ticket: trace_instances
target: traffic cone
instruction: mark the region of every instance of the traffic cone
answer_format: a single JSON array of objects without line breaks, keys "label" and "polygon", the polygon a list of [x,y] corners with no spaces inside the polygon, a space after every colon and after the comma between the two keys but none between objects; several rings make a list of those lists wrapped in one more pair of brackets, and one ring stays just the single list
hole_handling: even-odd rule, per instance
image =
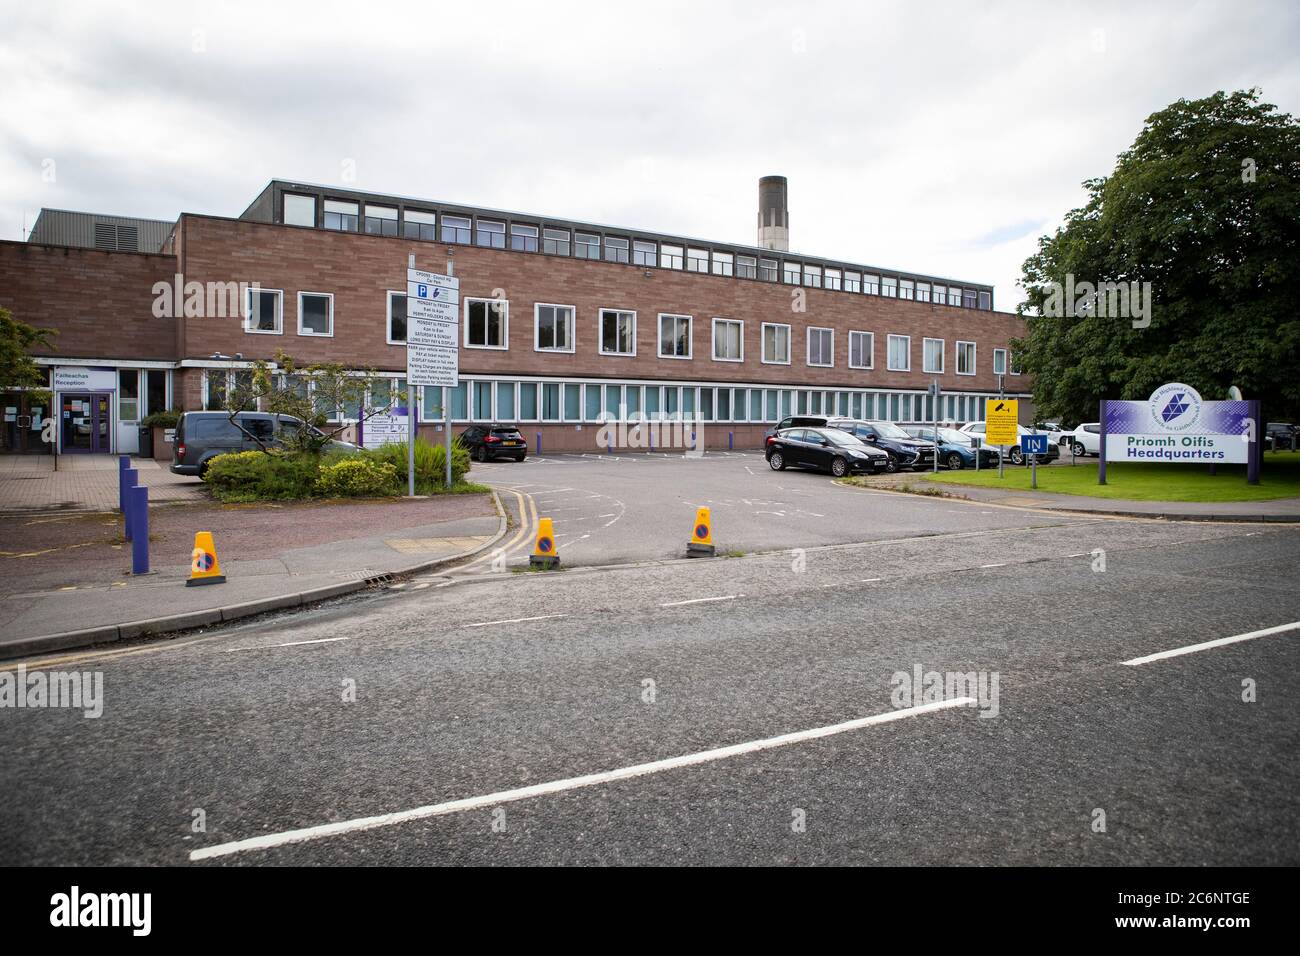
[{"label": "traffic cone", "polygon": [[710,509],[706,507],[700,507],[697,512],[691,539],[688,544],[687,557],[713,556],[715,552],[711,534],[711,522]]},{"label": "traffic cone", "polygon": [[185,586],[192,586],[225,583],[226,577],[221,573],[212,533],[204,531],[195,533],[195,545],[192,553],[191,574]]},{"label": "traffic cone", "polygon": [[553,530],[552,519],[548,518],[539,518],[538,529],[533,553],[530,557],[530,566],[545,569],[553,569],[560,564],[558,549]]}]

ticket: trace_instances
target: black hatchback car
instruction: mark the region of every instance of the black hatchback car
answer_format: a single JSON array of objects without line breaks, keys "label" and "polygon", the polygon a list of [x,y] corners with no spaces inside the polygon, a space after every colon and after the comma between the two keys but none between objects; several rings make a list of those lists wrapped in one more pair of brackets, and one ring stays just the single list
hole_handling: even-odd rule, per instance
[{"label": "black hatchback car", "polygon": [[924,469],[932,468],[936,451],[934,442],[914,438],[899,426],[890,422],[870,420],[832,419],[828,427],[843,430],[863,442],[887,454],[889,461],[888,471],[895,472],[904,468]]},{"label": "black hatchback car", "polygon": [[831,428],[792,428],[767,438],[766,457],[770,467],[777,472],[793,465],[828,471],[837,478],[852,473],[879,473],[887,470],[888,456],[840,430]]},{"label": "black hatchback car", "polygon": [[475,461],[483,462],[499,458],[512,458],[517,462],[523,462],[527,453],[527,442],[516,426],[497,424],[489,425],[472,425],[461,434],[460,438]]}]

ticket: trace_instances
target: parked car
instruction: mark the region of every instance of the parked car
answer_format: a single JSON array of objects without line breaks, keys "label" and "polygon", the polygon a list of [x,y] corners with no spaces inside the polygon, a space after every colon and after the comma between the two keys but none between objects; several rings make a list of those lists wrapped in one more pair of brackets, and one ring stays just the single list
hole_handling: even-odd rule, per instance
[{"label": "parked car", "polygon": [[765,442],[779,433],[793,428],[812,427],[817,428],[826,427],[829,420],[827,416],[811,415],[799,415],[795,416],[787,416],[774,426],[768,428],[764,434]]},{"label": "parked car", "polygon": [[[937,441],[939,461],[940,466],[953,470],[976,466],[976,451],[972,438],[956,429],[941,426],[937,430]],[[932,441],[936,441],[936,429],[932,426],[911,425],[903,427],[906,432],[915,438]],[[999,452],[995,449],[985,447],[978,449],[980,467],[996,467],[999,460]]]},{"label": "parked car", "polygon": [[1046,422],[1036,423],[1035,428],[1040,432],[1047,432],[1049,436],[1049,443],[1054,446],[1063,444],[1063,437],[1067,430],[1059,422]]},{"label": "parked car", "polygon": [[1272,447],[1274,443],[1277,449],[1290,450],[1293,440],[1297,440],[1297,444],[1300,444],[1300,426],[1288,423],[1275,423],[1266,423],[1264,439],[1266,447]]},{"label": "parked car", "polygon": [[517,462],[523,462],[527,453],[527,442],[516,426],[500,424],[472,425],[461,434],[460,438],[475,461],[484,462],[500,457],[512,458]]},{"label": "parked car", "polygon": [[899,426],[890,422],[875,420],[860,420],[837,418],[830,421],[830,426],[847,432],[862,441],[885,452],[889,457],[888,471],[895,472],[904,468],[924,469],[933,467],[933,458],[936,449],[933,442],[914,438]]},{"label": "parked car", "polygon": [[[232,421],[230,415],[223,411],[189,411],[181,414],[176,424],[171,473],[203,477],[212,458],[225,453],[258,450],[264,447],[282,447],[289,438],[305,427],[324,439],[323,433],[294,416],[261,412],[238,412]],[[325,441],[323,451],[353,453],[360,451],[356,444],[330,439]]]},{"label": "parked car", "polygon": [[827,471],[838,478],[850,473],[879,473],[888,470],[889,456],[884,452],[872,447],[838,428],[793,428],[778,433],[767,440],[765,454],[770,467],[779,471],[791,466],[814,468]]},{"label": "parked car", "polygon": [[1100,456],[1100,423],[1086,423],[1080,425],[1072,432],[1066,433],[1065,438],[1067,446],[1076,457],[1093,456]]},{"label": "parked car", "polygon": [[[986,436],[986,423],[982,421],[968,423],[960,428],[962,432],[979,438],[982,445],[987,445]],[[1006,450],[1006,456],[1015,466],[1024,464],[1030,459],[1022,451],[1019,442]],[[1060,455],[1059,444],[1049,441],[1047,454],[1036,455],[1038,464],[1047,464],[1058,459]],[[1017,431],[1019,436],[1023,436],[1033,434],[1033,430],[1018,424]]]}]

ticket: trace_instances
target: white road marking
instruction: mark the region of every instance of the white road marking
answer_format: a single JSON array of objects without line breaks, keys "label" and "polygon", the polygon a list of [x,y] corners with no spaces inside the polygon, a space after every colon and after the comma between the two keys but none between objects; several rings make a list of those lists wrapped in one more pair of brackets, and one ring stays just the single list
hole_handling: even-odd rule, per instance
[{"label": "white road marking", "polygon": [[742,595],[729,595],[723,596],[709,597],[664,603],[659,605],[661,607],[671,607],[701,603],[712,602],[717,602],[733,600],[744,596]]},{"label": "white road marking", "polygon": [[220,844],[191,851],[188,859],[195,861],[266,849],[399,824],[630,779],[660,772],[694,766],[836,735],[859,729],[962,706],[973,706],[978,702],[972,697],[961,697],[883,713],[844,722],[587,775],[563,779],[391,813],[281,832]]},{"label": "white road marking", "polygon": [[1293,631],[1300,629],[1300,621],[1287,624],[1173,649],[1121,662],[1124,666],[1136,666],[1223,646],[1267,636]]},{"label": "white road marking", "polygon": [[466,628],[472,628],[503,624],[514,623],[529,622],[556,618],[568,616],[564,614],[552,614],[514,619],[507,619],[484,622],[472,623],[461,625]]},{"label": "white road marking", "polygon": [[878,577],[876,578],[864,579],[859,583],[871,583],[878,582],[884,579]]},{"label": "white road marking", "polygon": [[985,564],[980,566],[980,568],[990,568],[1003,567],[1007,563],[992,563],[990,564]]},{"label": "white road marking", "polygon": [[276,648],[328,643],[342,641],[352,639],[349,637],[337,637],[333,638],[311,640],[265,645],[228,648],[224,649],[224,652],[230,652],[250,650],[263,650]]}]

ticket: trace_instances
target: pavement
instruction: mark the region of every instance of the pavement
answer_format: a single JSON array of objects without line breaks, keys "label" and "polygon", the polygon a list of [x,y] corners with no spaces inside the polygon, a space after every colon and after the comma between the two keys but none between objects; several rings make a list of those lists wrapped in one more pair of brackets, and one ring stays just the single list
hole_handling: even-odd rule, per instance
[{"label": "pavement", "polygon": [[[109,511],[118,508],[118,458],[110,455],[63,455],[56,460],[52,455],[0,455],[0,515]],[[133,458],[131,467],[137,470],[139,483],[148,486],[151,503],[207,500],[202,483],[193,478],[172,474],[165,464],[146,458]]]},{"label": "pavement", "polygon": [[[26,660],[33,673],[101,675],[100,717],[73,707],[0,709],[1,864],[98,865],[684,865],[1295,865],[1300,862],[1300,599],[1294,585],[1300,538],[1284,527],[1107,519],[1040,525],[1029,511],[1017,526],[950,530],[948,501],[889,497],[930,511],[927,534],[707,561],[679,560],[445,579],[420,589],[414,579],[280,619],[257,619],[174,641]],[[901,696],[914,672],[971,675],[970,694],[942,689],[929,706]]]}]

